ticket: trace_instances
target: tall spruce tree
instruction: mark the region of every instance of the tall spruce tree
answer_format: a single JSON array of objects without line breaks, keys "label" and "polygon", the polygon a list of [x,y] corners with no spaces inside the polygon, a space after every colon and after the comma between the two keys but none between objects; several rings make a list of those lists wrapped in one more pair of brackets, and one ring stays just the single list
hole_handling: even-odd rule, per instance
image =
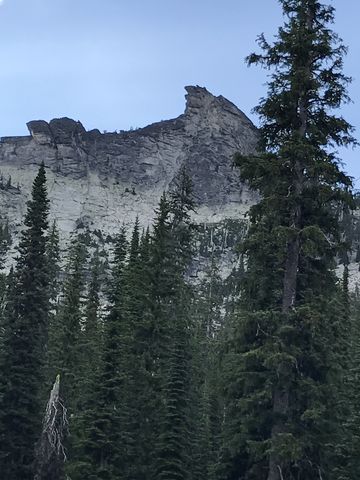
[{"label": "tall spruce tree", "polygon": [[47,246],[47,258],[49,274],[49,296],[51,304],[52,313],[55,314],[57,308],[58,298],[60,291],[60,256],[61,258],[60,244],[59,231],[57,226],[56,221],[53,221],[49,232]]},{"label": "tall spruce tree", "polygon": [[81,394],[79,390],[81,377],[83,372],[81,370],[85,367],[81,363],[81,332],[83,320],[83,311],[86,280],[85,276],[86,270],[87,251],[81,237],[77,236],[71,243],[68,256],[68,260],[65,272],[66,276],[57,314],[52,326],[53,330],[51,337],[52,342],[49,348],[49,357],[51,374],[51,378],[56,378],[56,375],[60,374],[62,380],[61,395],[68,408],[70,416],[74,416],[79,404]]},{"label": "tall spruce tree", "polygon": [[218,463],[222,410],[222,402],[219,390],[219,348],[221,344],[220,326],[223,321],[222,310],[224,303],[223,281],[219,274],[219,266],[214,257],[214,250],[210,259],[210,265],[205,269],[203,281],[196,287],[192,310],[192,314],[195,319],[192,346],[193,351],[191,384],[192,398],[191,403],[192,429],[193,433],[192,437],[193,443],[191,459],[192,463],[191,473],[193,478],[213,479],[217,478],[216,468]]},{"label": "tall spruce tree", "polygon": [[84,398],[84,375],[87,368],[83,361],[82,329],[84,318],[84,310],[86,283],[86,273],[88,252],[81,235],[77,235],[72,241],[69,248],[64,282],[57,313],[51,325],[52,330],[48,356],[50,380],[60,374],[61,380],[60,395],[68,411],[69,425],[69,435],[63,440],[67,453],[68,461],[65,466],[67,474],[72,478],[74,469],[78,461],[78,453],[77,446],[82,433],[82,413]]},{"label": "tall spruce tree", "polygon": [[[353,400],[357,397],[355,391],[358,387],[358,382],[353,374],[358,360],[354,346],[354,339],[356,342],[357,331],[353,322],[351,304],[351,296],[349,290],[349,273],[347,256],[346,254],[344,268],[339,295],[337,302],[341,307],[337,309],[341,315],[341,319],[339,323],[339,328],[341,335],[338,340],[339,346],[342,350],[343,354],[341,359],[343,374],[338,383],[333,385],[333,389],[337,389],[336,396],[337,403],[335,413],[338,416],[337,421],[341,423],[342,428],[338,429],[336,442],[332,442],[335,448],[333,449],[332,454],[334,461],[333,478],[340,480],[348,480],[358,478],[358,473],[359,459],[356,450],[356,441],[357,435],[356,431],[359,425]],[[336,300],[332,298],[333,305]]]},{"label": "tall spruce tree", "polygon": [[154,332],[154,345],[159,349],[154,360],[154,377],[157,375],[160,394],[159,408],[157,413],[158,423],[157,427],[158,435],[155,452],[155,477],[166,480],[189,478],[191,466],[190,417],[191,346],[191,337],[192,327],[190,313],[191,297],[190,290],[185,280],[192,256],[192,239],[190,213],[194,207],[190,178],[183,167],[179,173],[173,189],[169,194],[169,202],[164,194],[161,200],[155,225],[152,246],[151,268]]},{"label": "tall spruce tree", "polygon": [[84,327],[82,333],[82,351],[81,355],[84,366],[83,391],[84,395],[91,395],[91,389],[94,385],[94,379],[99,365],[102,343],[102,331],[100,319],[102,280],[102,264],[100,258],[98,246],[96,248],[91,259],[90,268],[90,278],[85,308],[85,318]]},{"label": "tall spruce tree", "polygon": [[345,378],[346,389],[343,400],[347,406],[347,417],[344,422],[344,425],[348,434],[347,439],[346,460],[345,469],[343,468],[341,472],[344,476],[339,478],[349,479],[354,480],[360,477],[360,457],[359,453],[360,449],[360,360],[360,301],[358,287],[353,295],[351,306],[351,327],[349,331],[350,343],[349,366],[347,374]]},{"label": "tall spruce tree", "polygon": [[149,409],[151,402],[149,395],[149,385],[146,367],[146,336],[149,331],[149,312],[147,294],[149,287],[147,265],[149,250],[149,234],[145,234],[140,240],[139,222],[136,218],[130,242],[128,260],[124,273],[125,281],[123,314],[126,319],[127,330],[126,347],[123,352],[124,358],[123,366],[128,374],[124,377],[123,390],[124,412],[126,414],[123,418],[123,434],[126,438],[128,457],[128,464],[126,476],[133,479],[150,478],[151,457],[149,453],[152,439],[149,434]]},{"label": "tall spruce tree", "polygon": [[123,430],[123,419],[127,412],[122,411],[124,378],[126,374],[123,368],[127,336],[127,328],[124,323],[124,314],[123,310],[125,289],[125,283],[124,274],[127,250],[126,232],[124,227],[116,238],[111,278],[108,291],[109,311],[104,321],[104,342],[98,371],[95,379],[93,401],[87,408],[86,417],[88,421],[82,446],[83,456],[83,463],[79,468],[74,478],[80,478],[99,479],[126,478],[128,466],[128,459]]},{"label": "tall spruce tree", "polygon": [[[59,234],[55,220],[51,225],[48,237],[46,257],[47,257],[48,270],[49,276],[49,299],[50,303],[49,320],[49,329],[47,353],[46,366],[46,379],[48,388],[52,386],[54,370],[53,361],[54,363],[54,350],[57,346],[58,336],[60,331],[57,324],[58,316],[59,296],[61,288],[60,275],[60,255]],[[44,391],[44,396],[47,396],[48,389],[45,388]]]},{"label": "tall spruce tree", "polygon": [[[86,295],[83,290],[83,306],[80,310],[80,328],[77,332],[77,340],[74,345],[75,353],[73,367],[76,371],[76,379],[77,389],[75,398],[77,398],[76,409],[73,413],[73,418],[70,418],[70,430],[71,442],[68,454],[69,460],[66,471],[73,480],[88,478],[90,463],[91,463],[84,450],[84,444],[86,443],[90,420],[89,413],[93,407],[99,380],[99,371],[101,363],[101,354],[103,346],[103,327],[100,316],[103,265],[97,245],[91,258],[89,272],[87,267],[84,275],[89,277]],[[84,277],[82,286],[85,287]]]},{"label": "tall spruce tree", "polygon": [[241,307],[233,321],[224,362],[224,389],[226,399],[223,460],[223,475],[228,478],[280,480],[287,478],[332,478],[334,467],[330,452],[337,440],[340,427],[335,395],[341,374],[340,327],[338,320],[341,313],[329,299],[338,296],[338,288],[333,269],[340,242],[339,225],[335,205],[351,203],[351,180],[342,171],[332,147],[353,145],[352,127],[333,111],[348,100],[346,87],[349,80],[342,72],[344,47],[329,27],[334,18],[334,9],[316,0],[279,0],[286,20],[272,45],[261,35],[258,40],[264,54],[253,54],[248,57],[249,64],[258,64],[273,70],[268,86],[268,94],[256,109],[261,119],[259,154],[251,157],[236,156],[236,162],[240,169],[242,179],[261,193],[261,201],[250,210],[251,225],[242,249],[247,256],[247,273],[243,284]]},{"label": "tall spruce tree", "polygon": [[0,363],[0,475],[9,480],[32,479],[35,445],[41,433],[42,409],[40,393],[44,383],[43,374],[47,339],[49,304],[48,271],[46,257],[46,248],[49,202],[47,195],[45,168],[42,164],[32,186],[32,195],[28,205],[24,223],[25,227],[21,235],[15,272],[11,284],[11,301],[6,313],[4,340]]}]

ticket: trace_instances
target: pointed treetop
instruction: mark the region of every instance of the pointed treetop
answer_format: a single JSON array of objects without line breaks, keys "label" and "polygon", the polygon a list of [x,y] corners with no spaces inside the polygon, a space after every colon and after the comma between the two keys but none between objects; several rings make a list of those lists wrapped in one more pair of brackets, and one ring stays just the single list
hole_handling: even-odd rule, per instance
[{"label": "pointed treetop", "polygon": [[140,230],[139,219],[137,215],[135,222],[132,234],[132,236],[130,244],[129,255],[129,265],[133,264],[136,260],[138,256],[139,252],[140,232]]}]

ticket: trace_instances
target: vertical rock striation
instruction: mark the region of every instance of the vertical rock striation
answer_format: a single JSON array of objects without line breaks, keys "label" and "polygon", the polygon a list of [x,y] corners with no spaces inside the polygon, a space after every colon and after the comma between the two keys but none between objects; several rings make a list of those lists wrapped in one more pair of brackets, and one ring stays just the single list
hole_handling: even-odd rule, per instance
[{"label": "vertical rock striation", "polygon": [[68,235],[79,223],[111,234],[118,229],[121,223],[132,224],[137,214],[143,226],[150,224],[161,193],[171,185],[180,167],[185,164],[191,173],[198,204],[197,221],[215,223],[227,218],[234,218],[244,213],[256,197],[238,180],[238,173],[232,168],[232,156],[237,151],[248,153],[254,150],[257,139],[256,129],[249,119],[233,104],[221,96],[215,97],[205,89],[197,86],[187,86],[185,112],[177,118],[156,123],[134,131],[103,133],[97,130],[86,131],[81,123],[68,118],[54,119],[48,123],[42,120],[27,123],[30,135],[22,137],[3,137],[0,142],[0,215],[7,218],[15,235],[20,228],[31,186],[39,163],[44,162],[47,167],[52,218],[57,218],[61,230]]}]

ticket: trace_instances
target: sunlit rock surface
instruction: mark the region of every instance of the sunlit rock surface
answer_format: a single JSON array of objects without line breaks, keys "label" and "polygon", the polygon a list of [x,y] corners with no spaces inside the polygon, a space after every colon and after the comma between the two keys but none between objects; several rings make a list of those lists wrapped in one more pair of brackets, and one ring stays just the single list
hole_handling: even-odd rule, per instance
[{"label": "sunlit rock surface", "polygon": [[80,224],[112,234],[123,223],[131,225],[138,214],[142,226],[146,226],[151,223],[160,196],[173,182],[180,167],[186,165],[192,177],[197,204],[196,221],[200,223],[215,223],[226,218],[236,218],[242,215],[256,199],[239,180],[237,171],[232,167],[232,157],[235,152],[249,153],[254,150],[256,142],[256,129],[248,118],[233,104],[221,96],[215,97],[204,88],[191,86],[186,88],[186,111],[177,118],[159,122],[137,130],[117,133],[101,133],[97,130],[86,131],[81,123],[67,118],[55,119],[48,123],[42,120],[32,121],[27,124],[30,135],[22,137],[3,137],[0,143],[0,169],[1,177],[0,202],[1,216],[8,218],[11,229],[15,234],[20,229],[33,179],[41,162],[46,165],[52,218],[56,218],[59,226],[65,237]]}]

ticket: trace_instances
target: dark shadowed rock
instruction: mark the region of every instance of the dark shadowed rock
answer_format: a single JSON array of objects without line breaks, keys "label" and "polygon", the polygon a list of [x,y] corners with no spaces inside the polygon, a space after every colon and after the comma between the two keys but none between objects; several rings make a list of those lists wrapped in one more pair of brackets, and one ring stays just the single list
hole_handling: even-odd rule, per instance
[{"label": "dark shadowed rock", "polygon": [[72,119],[65,117],[64,118],[56,119],[51,120],[49,126],[54,138],[55,142],[58,144],[70,144],[77,141],[81,141],[81,137],[86,131],[81,122],[72,120]]},{"label": "dark shadowed rock", "polygon": [[29,129],[30,134],[36,143],[43,145],[49,144],[49,145],[53,144],[54,140],[49,124],[43,120],[39,120],[35,121],[31,121],[27,123],[28,131]]}]

